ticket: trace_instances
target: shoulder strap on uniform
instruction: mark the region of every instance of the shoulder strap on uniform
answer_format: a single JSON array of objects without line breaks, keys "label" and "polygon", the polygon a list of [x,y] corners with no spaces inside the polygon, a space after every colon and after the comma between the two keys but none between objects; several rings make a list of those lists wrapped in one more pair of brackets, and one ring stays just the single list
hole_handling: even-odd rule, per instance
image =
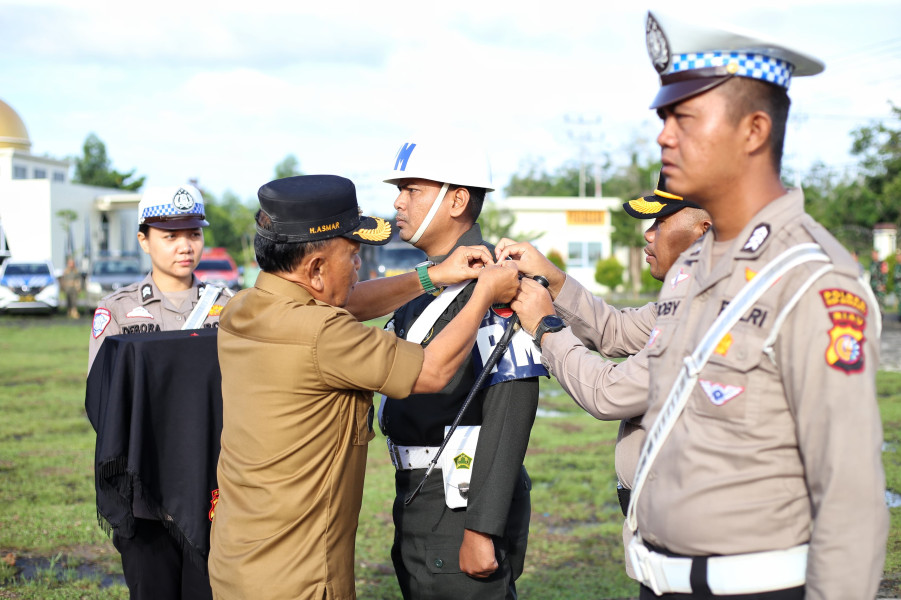
[{"label": "shoulder strap on uniform", "polygon": [[455,298],[470,282],[468,280],[450,286],[444,289],[425,309],[409,328],[407,333],[406,340],[415,343],[420,344],[435,323]]},{"label": "shoulder strap on uniform", "polygon": [[637,531],[636,505],[650,468],[675,425],[677,420],[687,403],[701,370],[706,364],[720,340],[740,319],[754,303],[784,275],[794,267],[810,261],[829,262],[829,258],[816,243],[806,243],[791,247],[776,257],[760,270],[754,278],[747,282],[711,325],[692,354],[684,358],[683,365],[657,418],[648,433],[639,458],[627,515],[627,524],[633,533]]},{"label": "shoulder strap on uniform", "polygon": [[207,316],[214,302],[220,294],[222,288],[207,284],[202,295],[183,325],[182,330],[195,329],[199,328]]}]

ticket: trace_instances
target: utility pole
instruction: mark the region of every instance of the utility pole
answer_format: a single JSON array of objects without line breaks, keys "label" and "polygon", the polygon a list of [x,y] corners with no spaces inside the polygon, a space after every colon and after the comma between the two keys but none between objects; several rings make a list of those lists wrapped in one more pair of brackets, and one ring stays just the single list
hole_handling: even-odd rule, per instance
[{"label": "utility pole", "polygon": [[601,185],[601,167],[598,158],[600,154],[600,146],[603,140],[604,136],[601,130],[601,117],[597,115],[588,117],[581,115],[565,115],[564,119],[567,125],[567,137],[578,145],[580,170],[579,171],[579,197],[586,197],[586,168],[589,161],[595,164],[595,196],[601,196],[602,192]]}]

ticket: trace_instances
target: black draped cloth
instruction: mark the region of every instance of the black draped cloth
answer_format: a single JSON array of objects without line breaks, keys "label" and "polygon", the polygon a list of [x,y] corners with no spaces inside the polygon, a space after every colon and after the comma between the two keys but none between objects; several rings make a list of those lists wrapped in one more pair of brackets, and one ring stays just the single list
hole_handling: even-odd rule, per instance
[{"label": "black draped cloth", "polygon": [[85,404],[86,412],[97,434],[95,453],[95,481],[98,517],[103,527],[129,539],[134,535],[133,498],[137,489],[152,513],[162,522],[177,541],[194,551],[190,553],[204,569],[209,552],[210,518],[214,490],[218,488],[216,474],[222,424],[221,376],[218,361],[216,328],[110,336],[103,343],[88,375]]}]

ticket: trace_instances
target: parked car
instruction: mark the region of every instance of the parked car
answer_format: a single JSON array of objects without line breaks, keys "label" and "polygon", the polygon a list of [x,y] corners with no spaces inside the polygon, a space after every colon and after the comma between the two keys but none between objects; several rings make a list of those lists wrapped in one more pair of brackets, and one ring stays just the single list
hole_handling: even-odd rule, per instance
[{"label": "parked car", "polygon": [[413,246],[406,243],[399,242],[397,243],[390,243],[383,246],[376,246],[378,252],[375,277],[386,277],[406,273],[412,270],[415,265],[428,259],[427,255],[422,251]]},{"label": "parked car", "polygon": [[58,310],[60,289],[52,264],[49,260],[45,261],[28,261],[11,258],[3,263],[0,267],[0,310],[5,311],[38,312],[53,313]]},{"label": "parked car", "polygon": [[102,258],[94,260],[86,279],[86,295],[87,301],[92,308],[97,306],[100,299],[121,288],[140,281],[145,277],[146,273],[142,267],[139,257],[118,257],[116,258]]},{"label": "parked car", "polygon": [[200,280],[213,285],[230,288],[236,291],[241,289],[240,275],[236,263],[224,248],[210,248],[205,250],[197,267],[194,272],[195,276]]}]

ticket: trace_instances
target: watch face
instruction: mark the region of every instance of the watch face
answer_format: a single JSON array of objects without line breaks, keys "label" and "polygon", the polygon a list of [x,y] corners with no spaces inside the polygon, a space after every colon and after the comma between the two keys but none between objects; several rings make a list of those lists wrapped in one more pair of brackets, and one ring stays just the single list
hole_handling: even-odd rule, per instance
[{"label": "watch face", "polygon": [[551,331],[558,331],[564,328],[565,324],[563,320],[559,317],[555,315],[548,315],[543,318],[543,322],[546,327]]}]

